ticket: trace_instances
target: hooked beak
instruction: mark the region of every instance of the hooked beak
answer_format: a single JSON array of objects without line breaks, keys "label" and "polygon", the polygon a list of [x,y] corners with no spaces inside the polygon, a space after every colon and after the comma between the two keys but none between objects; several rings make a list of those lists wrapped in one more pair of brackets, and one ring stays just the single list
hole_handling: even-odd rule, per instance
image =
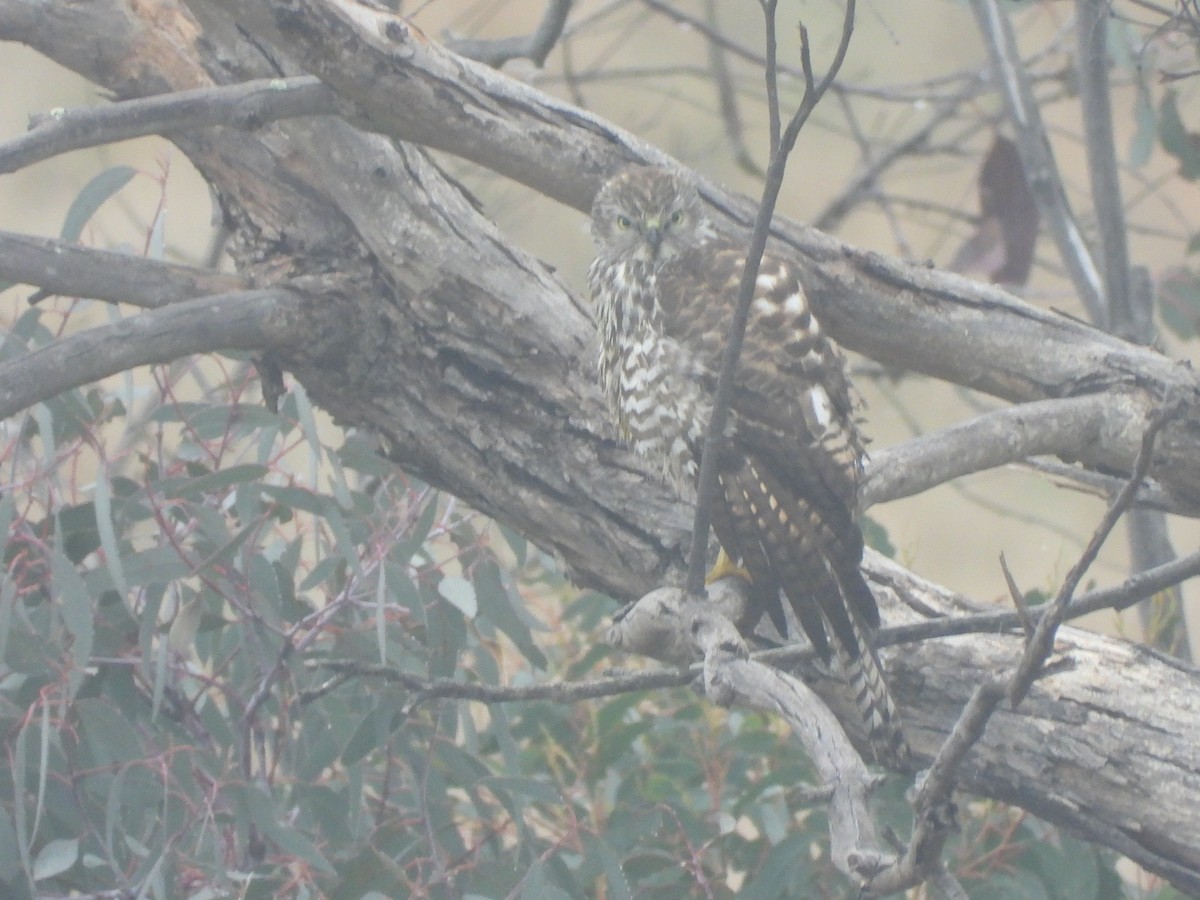
[{"label": "hooked beak", "polygon": [[662,241],[664,234],[663,230],[660,224],[657,220],[650,220],[646,224],[643,234],[646,241],[650,246],[652,253],[652,257],[657,257]]}]

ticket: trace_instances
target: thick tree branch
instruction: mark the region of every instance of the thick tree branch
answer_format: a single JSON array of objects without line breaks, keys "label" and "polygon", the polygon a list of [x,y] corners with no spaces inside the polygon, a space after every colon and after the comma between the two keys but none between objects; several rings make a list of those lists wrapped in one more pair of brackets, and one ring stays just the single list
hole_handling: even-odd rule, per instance
[{"label": "thick tree branch", "polygon": [[1099,440],[1112,403],[1119,401],[1102,393],[1058,400],[1035,401],[990,413],[873,453],[862,496],[863,507],[914,495],[961,476],[1042,455],[1070,457],[1078,453],[1080,447]]},{"label": "thick tree branch", "polygon": [[126,303],[150,309],[205,295],[234,292],[250,287],[241,276],[84,247],[70,242],[0,231],[0,280],[38,286],[49,293],[73,297],[84,297]]},{"label": "thick tree branch", "polygon": [[[994,708],[990,726],[959,763],[960,788],[978,793],[978,778],[1002,759],[1033,761],[1055,772],[1051,780],[1105,798],[1103,813],[1089,800],[1072,810],[1064,807],[1065,794],[1022,783],[1023,777],[999,776],[1007,785],[994,795],[1069,827],[1086,837],[1143,860],[1189,895],[1200,890],[1200,847],[1185,848],[1176,827],[1187,831],[1192,812],[1180,806],[1170,815],[1177,821],[1169,832],[1151,840],[1143,830],[1149,806],[1163,801],[1144,794],[1153,779],[1165,777],[1179,785],[1193,784],[1200,769],[1200,750],[1190,746],[1167,750],[1153,738],[1130,756],[1123,737],[1111,740],[1126,715],[1144,703],[1167,714],[1152,730],[1159,735],[1184,735],[1194,728],[1194,712],[1167,709],[1187,694],[1183,682],[1200,677],[1195,670],[1128,643],[1116,658],[1092,655],[1106,639],[1073,629],[1058,630],[1054,650],[1063,662],[1036,684],[1019,709]],[[893,689],[915,688],[922,692],[921,707],[930,700],[947,714],[932,744],[926,742],[924,712],[904,706],[906,732],[918,753],[939,749],[978,685],[985,685],[1010,667],[1023,648],[1023,636],[1016,633],[1004,639],[978,636],[962,643],[953,640],[919,644],[902,654],[887,654]],[[956,684],[947,683],[929,664],[929,652],[970,661],[971,674]],[[1141,677],[1140,661],[1163,665],[1164,682],[1151,688]],[[880,572],[892,571],[891,582],[906,592],[917,585],[908,573],[888,562]],[[934,608],[950,609],[961,605],[951,594],[934,592],[920,596]],[[1071,744],[1083,752],[1078,770],[1059,769],[1059,762],[1072,756]],[[995,688],[983,688],[977,711],[981,714],[995,702]],[[1125,696],[1110,707],[1107,701],[1093,702],[1110,689]],[[1139,785],[1132,794],[1119,784],[1131,771]],[[940,707],[942,695],[954,695],[948,707]],[[1080,705],[1069,713],[1076,698]]]},{"label": "thick tree branch", "polygon": [[[670,162],[661,151],[620,131],[602,119],[502,75],[490,67],[451,53],[403,18],[362,4],[297,0],[296,15],[276,15],[276,6],[267,0],[212,0],[276,48],[289,48],[301,56],[308,70],[361,110],[363,127],[457,155],[531,186],[585,212],[604,177],[624,161]],[[551,155],[559,152],[565,165],[546,166],[547,156],[529,154],[531,141]],[[589,131],[600,140],[589,148],[576,141],[578,128]],[[612,152],[617,142],[629,142],[629,151],[622,156]]]},{"label": "thick tree branch", "polygon": [[[193,130],[173,137],[217,187],[238,237],[239,262],[259,279],[276,280],[304,270],[336,270],[349,285],[319,329],[279,354],[317,401],[349,424],[372,428],[386,437],[396,460],[558,553],[577,580],[627,598],[641,596],[681,561],[689,511],[607,433],[591,366],[592,326],[580,305],[537,261],[515,250],[419,149],[390,139],[419,139],[472,158],[585,210],[601,177],[623,159],[665,162],[665,157],[599,120],[449,53],[390,17],[356,6],[292,4],[286,40],[278,41],[269,0],[246,0],[238,10],[267,23],[254,37],[292,70],[319,74],[341,94],[369,113],[358,120],[388,136],[367,136],[330,117],[280,122],[253,133]],[[809,290],[836,339],[871,356],[1024,402],[1108,391],[1115,401],[1096,446],[1079,448],[1081,461],[1128,472],[1141,437],[1136,424],[1169,387],[1185,405],[1158,438],[1154,474],[1170,487],[1200,497],[1195,375],[1161,356],[1019,302],[999,290],[863,252],[787,222],[776,222],[779,245],[809,263]],[[1141,649],[1067,629],[1056,637],[1075,667],[1037,684],[1018,712],[1003,710],[963,763],[964,788],[1013,802],[1114,847],[1194,893],[1200,890],[1200,849],[1192,826],[1200,759],[1194,739],[1196,674]],[[186,11],[164,0],[152,21],[121,0],[47,5],[0,0],[0,35],[22,39],[124,97],[270,74],[261,52],[209,0],[189,0],[204,25],[203,43]],[[927,759],[938,749],[974,685],[1014,658],[1019,637],[975,635],[924,644],[885,655],[915,752]],[[954,597],[873,560],[873,579],[894,586],[913,607],[962,612]],[[753,204],[709,188],[715,214],[735,228],[751,220]]]},{"label": "thick tree branch", "polygon": [[304,333],[295,324],[301,298],[281,288],[202,297],[127,318],[58,340],[47,346],[0,363],[0,420],[65,391],[141,365],[170,362],[189,354],[225,349],[262,350],[289,344]]},{"label": "thick tree branch", "polygon": [[252,130],[272,121],[303,115],[327,114],[335,111],[334,94],[314,77],[301,76],[289,79],[267,79],[220,87],[203,88],[125,101],[95,108],[56,110],[34,121],[27,134],[0,144],[0,173],[14,172],[40,161],[71,151],[153,134],[169,135],[177,130],[221,126]]},{"label": "thick tree branch", "polygon": [[[1142,385],[1159,397],[1168,384],[1185,394],[1197,392],[1197,378],[1158,354],[1132,346],[1065,317],[1032,308],[999,289],[850,248],[818,232],[776,219],[773,234],[810,264],[807,287],[828,330],[844,345],[889,365],[922,372],[1018,402],[1114,389],[1122,396],[1121,408],[1106,421],[1105,440],[1083,452],[1081,463],[1128,472],[1137,451],[1138,435],[1126,427],[1153,405]],[[366,115],[359,124],[461,156],[515,179],[580,210],[587,210],[602,179],[624,161],[672,164],[661,152],[595,117],[448,52],[399,19],[385,13],[299,0],[305,14],[286,18],[284,38],[266,0],[212,0],[228,6],[246,24],[302,54],[307,66]],[[1180,418],[1162,437],[1156,477],[1187,496],[1200,498],[1200,414]],[[733,227],[750,228],[756,206],[749,201],[706,187],[715,215]]]}]

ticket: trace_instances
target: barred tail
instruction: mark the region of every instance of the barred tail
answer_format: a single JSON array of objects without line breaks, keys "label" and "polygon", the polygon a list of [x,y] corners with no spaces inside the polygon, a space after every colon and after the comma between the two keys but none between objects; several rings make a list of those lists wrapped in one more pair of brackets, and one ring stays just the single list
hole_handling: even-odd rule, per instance
[{"label": "barred tail", "polygon": [[719,538],[731,555],[741,558],[756,586],[770,595],[768,611],[778,624],[784,618],[779,593],[781,589],[814,647],[827,662],[835,654],[853,693],[878,761],[903,767],[910,754],[901,730],[899,712],[889,692],[869,636],[880,622],[876,602],[859,569],[862,553],[862,534],[849,512],[834,497],[819,505],[800,495],[754,459],[748,457],[725,468],[720,475],[725,502],[713,520]]},{"label": "barred tail", "polygon": [[[834,640],[839,664],[854,696],[855,704],[867,729],[869,742],[878,762],[906,769],[912,754],[903,733],[900,715],[886,683],[880,661],[867,633],[861,626],[856,616],[852,616],[855,628],[855,646],[848,646],[841,638]],[[864,582],[863,589],[868,590]]]}]

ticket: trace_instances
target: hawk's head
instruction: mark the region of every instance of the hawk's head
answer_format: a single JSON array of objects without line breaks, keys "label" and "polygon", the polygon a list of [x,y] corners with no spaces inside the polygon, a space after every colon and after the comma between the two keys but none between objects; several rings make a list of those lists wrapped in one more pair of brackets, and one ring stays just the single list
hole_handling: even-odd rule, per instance
[{"label": "hawk's head", "polygon": [[596,196],[592,209],[592,234],[601,256],[613,259],[633,259],[656,266],[713,236],[699,193],[692,182],[665,169],[639,166],[632,166],[624,169],[604,184]]}]

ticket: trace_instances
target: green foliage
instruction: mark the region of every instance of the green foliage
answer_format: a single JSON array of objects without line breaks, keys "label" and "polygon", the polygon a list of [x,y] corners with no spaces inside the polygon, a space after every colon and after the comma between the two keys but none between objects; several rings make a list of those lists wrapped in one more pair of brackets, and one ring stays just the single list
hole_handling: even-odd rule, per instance
[{"label": "green foliage", "polygon": [[896,558],[896,550],[889,539],[886,529],[876,520],[870,516],[864,516],[861,522],[865,543],[871,548],[892,559]]},{"label": "green foliage", "polygon": [[[536,698],[489,704],[454,697],[453,686],[491,688],[592,677],[609,661],[597,636],[615,605],[608,597],[570,590],[545,553],[383,461],[360,435],[330,448],[301,388],[294,384],[277,415],[244,398],[255,374],[237,359],[211,357],[184,374],[163,370],[146,409],[132,408],[133,393],[75,390],[40,406],[4,434],[0,518],[5,573],[0,582],[0,725],[7,769],[0,778],[0,896],[13,899],[104,892],[155,898],[388,897],[657,898],[742,896],[753,900],[854,896],[830,860],[823,808],[797,808],[789,795],[814,779],[806,759],[773,718],[714,708],[686,689],[569,703]],[[1001,808],[987,806],[967,817],[954,862],[975,897],[1118,897],[1121,890],[1108,857]],[[12,322],[4,353],[50,340],[49,307],[37,307]],[[132,174],[112,169],[86,188],[70,218],[74,230]],[[892,782],[876,798],[881,818],[902,834],[910,819],[903,784]],[[872,544],[893,553],[884,529],[869,523]],[[109,458],[100,448],[132,448]]]},{"label": "green foliage", "polygon": [[1175,90],[1168,90],[1164,95],[1159,112],[1159,140],[1165,151],[1176,159],[1179,165],[1179,175],[1186,180],[1195,180],[1200,177],[1200,135],[1187,130],[1180,116],[1177,103],[1177,96]]},{"label": "green foliage", "polygon": [[[322,444],[301,392],[290,393],[278,416],[238,400],[254,373],[225,359],[209,364],[227,380],[207,401],[167,402],[136,418],[108,396],[75,392],[36,412],[3,450],[8,478],[0,505],[7,573],[0,596],[0,723],[13,771],[0,782],[0,896],[13,897],[123,890],[152,897],[411,896],[634,897],[729,896],[737,883],[761,897],[792,896],[812,885],[846,887],[827,861],[819,813],[798,830],[787,811],[786,790],[810,776],[802,759],[767,718],[715,712],[687,690],[570,705],[538,699],[491,705],[425,695],[442,680],[492,686],[593,675],[607,654],[590,643],[615,604],[595,594],[573,595],[544,553],[383,462],[355,435],[334,451]],[[333,490],[319,491],[301,474],[336,459]],[[98,457],[96,447],[136,447],[119,460]]]},{"label": "green foliage", "polygon": [[978,803],[964,818],[964,829],[949,852],[955,859],[954,868],[972,900],[998,900],[1004,898],[1040,898],[1044,900],[1073,900],[1078,897],[1093,900],[1119,900],[1127,896],[1125,886],[1116,872],[1114,855],[1056,831],[1030,815],[998,803]]},{"label": "green foliage", "polygon": [[104,170],[92,178],[78,194],[68,210],[60,235],[63,240],[72,241],[78,240],[86,225],[104,203],[130,182],[138,172],[130,166],[121,165]]},{"label": "green foliage", "polygon": [[[1200,275],[1186,267],[1179,266],[1164,274],[1159,284],[1159,309],[1163,325],[1178,337],[1185,340],[1193,340],[1200,335]],[[1194,237],[1192,243],[1197,242]]]},{"label": "green foliage", "polygon": [[[542,552],[381,461],[362,438],[351,435],[335,452],[317,441],[301,395],[290,394],[278,416],[237,401],[253,373],[217,360],[228,381],[210,401],[169,403],[151,411],[125,459],[96,458],[93,448],[120,443],[86,438],[131,425],[111,398],[63,397],[3,448],[8,483],[0,507],[7,575],[0,588],[0,724],[12,770],[0,783],[0,895],[12,898],[121,889],[151,897],[711,897],[788,898],[852,896],[852,888],[831,864],[823,809],[794,809],[788,792],[814,778],[803,755],[768,716],[715,710],[689,691],[628,695],[575,704],[540,699],[489,705],[428,695],[442,681],[495,686],[594,676],[608,654],[594,639],[615,604],[597,594],[571,592]],[[1089,847],[1027,824],[998,837],[1005,812],[991,809],[969,820],[957,853],[972,896],[1119,897],[1110,861]],[[901,784],[890,784],[876,800],[884,819],[903,834],[910,819]],[[299,474],[336,459],[336,489],[322,493]],[[53,445],[58,465],[48,470],[46,448]]]}]

